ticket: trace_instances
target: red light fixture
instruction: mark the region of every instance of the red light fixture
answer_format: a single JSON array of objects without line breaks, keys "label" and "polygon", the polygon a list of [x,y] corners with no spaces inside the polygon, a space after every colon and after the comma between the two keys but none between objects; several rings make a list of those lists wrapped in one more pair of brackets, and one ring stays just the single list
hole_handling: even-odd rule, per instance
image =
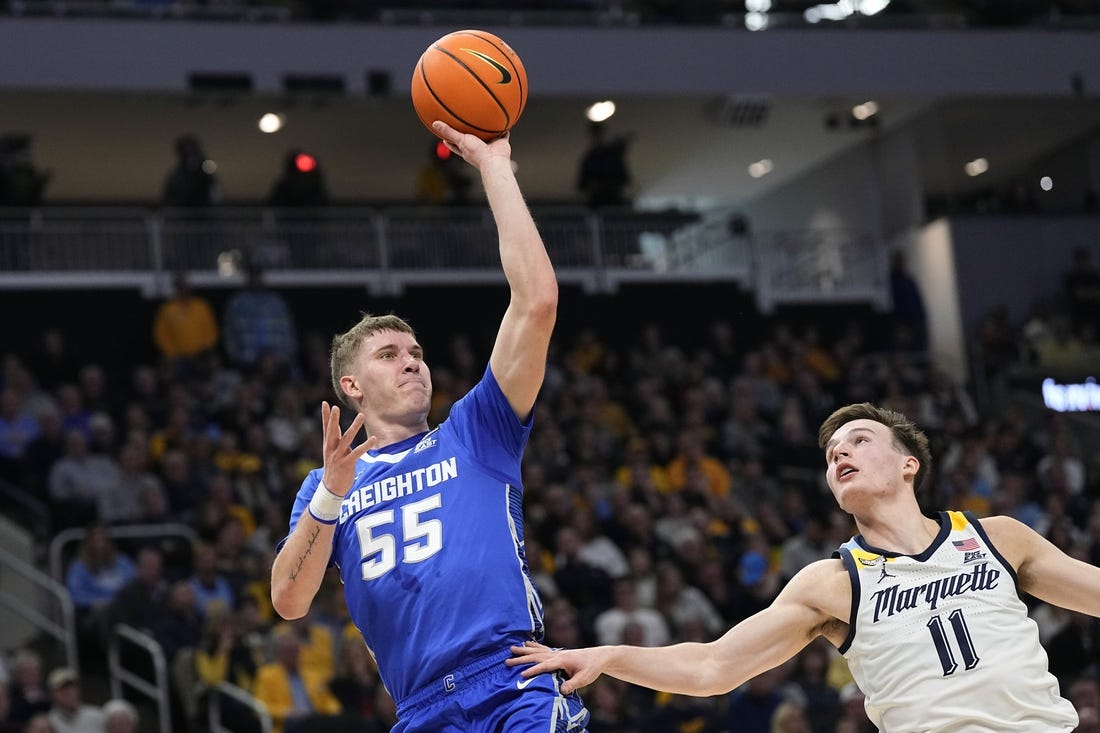
[{"label": "red light fixture", "polygon": [[317,162],[314,156],[304,153],[298,153],[295,158],[295,166],[300,173],[309,173],[315,170],[317,166]]}]

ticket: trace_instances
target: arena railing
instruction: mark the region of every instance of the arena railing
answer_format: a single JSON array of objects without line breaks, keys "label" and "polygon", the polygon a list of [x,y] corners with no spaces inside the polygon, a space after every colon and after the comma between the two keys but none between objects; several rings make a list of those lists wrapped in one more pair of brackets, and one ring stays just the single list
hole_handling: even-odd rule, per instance
[{"label": "arena railing", "polygon": [[[69,593],[63,585],[9,551],[0,546],[0,576],[7,573],[14,573],[37,591],[32,598],[23,593],[18,595],[5,590],[13,585],[0,577],[0,603],[58,642],[63,647],[67,665],[79,672],[79,661],[76,644],[74,607]],[[42,610],[43,606],[57,608],[57,619]],[[35,603],[33,598],[44,597],[44,602]]]},{"label": "arena railing", "polygon": [[[123,698],[123,685],[127,685],[141,694],[151,699],[157,708],[158,729],[160,733],[172,733],[171,716],[169,704],[169,682],[166,660],[161,646],[152,636],[126,624],[117,624],[113,630],[108,648],[108,665],[111,693],[114,698]],[[138,647],[147,653],[151,660],[154,678],[152,682],[124,665],[120,641]]]},{"label": "arena railing", "polygon": [[208,705],[208,730],[212,733],[235,733],[223,725],[222,718],[222,697],[228,698],[247,709],[254,715],[259,725],[261,733],[273,733],[273,724],[272,719],[266,707],[257,699],[246,690],[226,682],[222,682],[209,688]]},{"label": "arena railing", "polygon": [[887,249],[872,235],[847,230],[821,229],[809,231],[789,231],[771,232],[757,235],[754,249],[755,283],[758,303],[764,312],[772,312],[777,304],[814,302],[819,303],[868,302],[882,310],[889,309],[889,258]]},{"label": "arena railing", "polygon": [[[279,288],[324,285],[361,286],[377,294],[396,295],[409,285],[502,283],[493,218],[486,207],[388,207],[337,207],[315,210],[219,207],[199,210],[100,209],[45,207],[31,211],[0,210],[0,288],[137,288],[150,297],[167,294],[173,270],[187,270],[196,287],[237,287],[243,263],[251,259],[265,268],[268,283]],[[614,292],[624,283],[733,282],[756,292],[764,308],[785,302],[886,301],[886,248],[871,234],[850,230],[801,230],[749,233],[733,225],[729,214],[621,209],[594,210],[568,206],[532,206],[532,210],[561,282],[592,292]]]},{"label": "arena railing", "polygon": [[50,526],[51,518],[49,508],[45,502],[35,496],[26,489],[0,478],[0,512],[7,516],[29,531],[36,541],[44,546],[50,535]]},{"label": "arena railing", "polygon": [[[154,539],[160,541],[172,536],[186,540],[192,547],[198,542],[198,536],[194,528],[182,523],[157,523],[128,525],[108,526],[106,530],[108,535],[112,540],[123,539]],[[48,562],[51,576],[59,582],[64,582],[66,562],[70,554],[67,550],[69,545],[82,541],[88,535],[88,529],[81,527],[73,527],[59,531],[51,540],[48,549]]]},{"label": "arena railing", "polygon": [[139,0],[8,0],[7,11],[10,15],[32,17],[89,17],[151,19],[267,22],[292,20],[294,15],[289,7],[277,3],[229,2],[210,3],[184,2],[143,2]]}]

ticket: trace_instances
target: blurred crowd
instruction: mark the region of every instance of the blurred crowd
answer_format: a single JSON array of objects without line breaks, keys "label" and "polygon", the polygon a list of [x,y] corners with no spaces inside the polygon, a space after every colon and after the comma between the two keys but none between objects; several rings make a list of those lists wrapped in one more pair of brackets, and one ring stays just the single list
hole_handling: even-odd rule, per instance
[{"label": "blurred crowd", "polygon": [[990,309],[981,321],[977,353],[986,377],[994,382],[1004,381],[1019,372],[1037,368],[1059,376],[1070,374],[1090,375],[1100,359],[1100,270],[1095,247],[1079,246],[1073,250],[1071,261],[1063,273],[1061,291],[1034,302],[1024,317],[1014,319],[1005,305],[997,305]]},{"label": "blurred crowd", "polygon": [[[712,638],[769,604],[790,577],[807,563],[826,557],[855,530],[825,488],[816,431],[823,418],[841,404],[868,400],[908,413],[929,433],[935,459],[933,485],[922,506],[1013,515],[1073,556],[1100,565],[1100,481],[1063,414],[1032,418],[1014,409],[980,410],[967,386],[936,369],[903,323],[823,316],[820,327],[777,322],[753,332],[716,315],[692,344],[680,340],[683,323],[638,322],[622,341],[594,327],[558,329],[524,464],[527,560],[545,607],[547,643],[556,646],[620,643],[651,645]],[[150,339],[159,357],[149,363],[87,363],[69,349],[69,334],[51,329],[35,344],[4,354],[0,379],[0,472],[7,483],[48,506],[46,542],[64,528],[84,530],[64,555],[63,579],[77,610],[81,674],[48,663],[36,648],[9,649],[0,659],[0,731],[128,730],[108,721],[137,712],[117,700],[100,707],[81,701],[81,684],[105,675],[105,651],[114,625],[125,623],[150,635],[161,646],[169,665],[174,730],[205,730],[207,695],[224,681],[252,693],[268,709],[280,733],[317,730],[385,731],[394,723],[394,709],[361,638],[348,619],[338,577],[333,576],[306,618],[284,623],[270,607],[269,571],[275,545],[287,533],[289,510],[305,473],[321,464],[318,404],[332,398],[326,333],[299,333],[292,308],[255,272],[219,309],[181,275],[157,311]],[[730,694],[703,699],[657,694],[604,677],[585,691],[593,733],[716,732],[854,733],[872,730],[843,658],[823,640]],[[1030,602],[1055,674],[1082,715],[1081,731],[1100,729],[1100,630],[1095,619]],[[457,329],[446,344],[428,344],[434,384],[432,424],[480,377],[489,352],[473,337]],[[226,702],[221,712],[232,730],[251,730],[248,711]],[[184,523],[198,542],[156,530],[163,523]],[[155,525],[146,535],[123,538],[114,529]]]}]

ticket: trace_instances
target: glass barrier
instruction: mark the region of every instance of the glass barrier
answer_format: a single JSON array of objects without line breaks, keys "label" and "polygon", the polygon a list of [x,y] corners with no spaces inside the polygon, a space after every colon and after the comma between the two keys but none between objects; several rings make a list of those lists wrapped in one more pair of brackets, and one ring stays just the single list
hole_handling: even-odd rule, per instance
[{"label": "glass barrier", "polygon": [[[502,284],[496,229],[487,207],[334,208],[319,210],[276,210],[265,208],[220,208],[200,211],[44,208],[31,211],[0,211],[0,288],[137,288],[150,297],[167,294],[174,271],[187,270],[197,287],[235,287],[241,284],[245,263],[257,262],[275,287],[360,284],[372,291],[395,295],[411,284]],[[857,301],[887,304],[886,247],[866,232],[802,230],[751,233],[732,224],[729,215],[674,211],[593,210],[562,206],[531,208],[561,282],[580,285],[590,292],[614,292],[621,284],[635,282],[730,282],[755,291],[765,310],[779,303]]]}]

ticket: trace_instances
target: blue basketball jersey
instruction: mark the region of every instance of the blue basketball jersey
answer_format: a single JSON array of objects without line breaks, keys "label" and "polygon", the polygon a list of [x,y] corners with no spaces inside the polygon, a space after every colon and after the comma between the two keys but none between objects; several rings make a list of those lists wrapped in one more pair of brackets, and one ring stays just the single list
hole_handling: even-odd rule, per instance
[{"label": "blue basketball jersey", "polygon": [[[435,429],[371,452],[362,458],[352,489],[344,499],[334,535],[333,560],[339,568],[351,617],[376,659],[383,683],[397,702],[474,659],[529,639],[542,639],[542,605],[528,573],[523,547],[521,460],[532,422],[520,423],[489,369],[482,380],[451,408],[449,417]],[[291,532],[321,480],[321,468],[306,477],[292,510]]]}]

